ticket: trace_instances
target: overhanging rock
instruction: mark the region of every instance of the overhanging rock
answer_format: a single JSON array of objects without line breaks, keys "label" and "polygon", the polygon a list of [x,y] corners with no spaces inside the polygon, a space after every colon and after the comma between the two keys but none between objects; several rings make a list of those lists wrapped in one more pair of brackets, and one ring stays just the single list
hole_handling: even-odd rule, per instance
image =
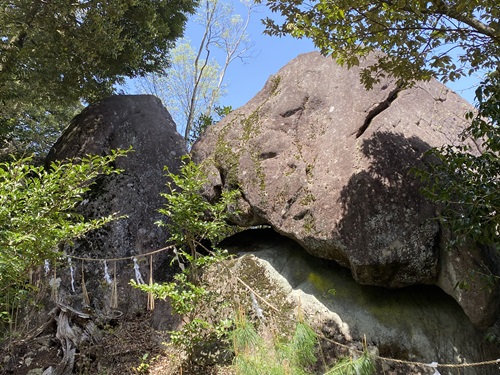
[{"label": "overhanging rock", "polygon": [[[241,214],[234,218],[235,223],[244,226],[269,224],[278,232],[294,240],[315,256],[336,261],[349,268],[358,283],[395,288],[418,284],[433,284],[438,279],[442,247],[440,243],[440,227],[436,218],[436,208],[421,195],[419,182],[411,170],[427,163],[423,153],[433,147],[459,142],[459,136],[465,125],[464,114],[473,107],[438,81],[421,82],[409,89],[399,90],[391,79],[383,79],[368,92],[359,82],[360,68],[345,69],[317,52],[299,56],[280,70],[250,102],[230,114],[215,126],[209,128],[206,134],[193,148],[196,160],[212,160],[211,185],[206,192],[208,197],[215,197],[223,188],[239,188],[242,192],[240,203]],[[370,58],[361,65],[370,64]]]}]

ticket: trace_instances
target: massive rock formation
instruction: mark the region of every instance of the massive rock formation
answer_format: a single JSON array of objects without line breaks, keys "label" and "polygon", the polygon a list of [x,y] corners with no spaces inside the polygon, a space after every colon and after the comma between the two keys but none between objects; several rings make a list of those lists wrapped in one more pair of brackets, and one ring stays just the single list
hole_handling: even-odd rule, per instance
[{"label": "massive rock formation", "polygon": [[[425,165],[423,153],[432,147],[457,142],[464,125],[464,114],[473,108],[457,95],[436,81],[420,83],[409,89],[399,89],[391,79],[383,79],[368,92],[359,82],[359,68],[348,70],[318,53],[309,53],[296,58],[279,71],[251,101],[208,130],[206,135],[193,148],[197,160],[211,159],[214,163],[210,174],[211,186],[207,188],[207,196],[214,198],[224,188],[238,188],[242,190],[241,213],[233,219],[238,225],[247,226],[269,224],[278,232],[294,240],[315,256],[333,260],[349,268],[358,283],[394,288],[418,284],[433,284],[440,278],[440,285],[460,302],[466,300],[453,288],[450,277],[471,253],[477,258],[478,249],[470,248],[458,258],[448,257],[453,266],[440,264],[443,247],[440,239],[441,229],[436,218],[436,208],[423,198],[420,192],[421,185],[411,172],[411,168]],[[476,325],[487,326],[493,322],[498,305],[493,294],[482,293],[488,304],[487,312],[462,304]],[[470,269],[457,272],[465,275]]]},{"label": "massive rock formation", "polygon": [[[390,358],[425,364],[436,362],[443,364],[456,364],[456,368],[439,367],[440,374],[497,374],[499,368],[494,362],[488,366],[478,366],[467,368],[464,364],[498,359],[499,351],[493,344],[484,344],[484,333],[474,327],[455,301],[436,286],[415,286],[388,292],[385,288],[360,285],[354,281],[348,270],[339,266],[333,262],[311,257],[296,243],[275,233],[270,229],[265,230],[253,229],[237,234],[223,243],[224,247],[240,255],[235,270],[239,275],[262,295],[272,294],[268,300],[279,309],[285,309],[284,300],[299,308],[308,321],[332,342],[324,340],[322,353],[339,353],[344,347],[359,348],[364,336],[371,347],[370,351],[376,355],[378,368],[377,374],[434,374],[436,370],[429,366],[386,360]],[[264,315],[276,315],[269,306],[259,301]],[[251,277],[245,276],[245,268],[262,271],[251,271]],[[263,290],[262,285],[274,285]],[[276,296],[281,292],[285,297]]]},{"label": "massive rock formation", "polygon": [[[116,167],[125,170],[119,175],[101,177],[78,209],[85,217],[98,217],[116,213],[127,217],[113,222],[102,229],[90,234],[66,251],[70,254],[82,257],[109,259],[127,257],[146,253],[164,247],[168,238],[164,229],[154,223],[163,218],[157,211],[165,203],[159,192],[166,192],[164,166],[175,172],[180,164],[180,157],[186,153],[183,138],[177,133],[173,120],[158,98],[148,95],[133,96],[113,96],[90,106],[77,116],[49,153],[48,160],[72,158],[92,154],[104,155],[115,149],[133,147],[133,152],[116,161]],[[68,297],[81,295],[80,268],[83,264],[92,307],[109,312],[112,288],[104,281],[104,266],[102,262],[74,262],[76,269],[76,292],[67,289]],[[116,262],[118,285],[118,309],[124,312],[145,307],[145,295],[138,291],[132,293],[129,281],[135,277],[132,260]],[[153,267],[157,273],[155,280],[164,280],[169,268],[161,267],[164,253],[153,257]],[[138,258],[144,280],[149,272],[149,258]],[[108,262],[108,273],[113,277],[115,263]]]}]

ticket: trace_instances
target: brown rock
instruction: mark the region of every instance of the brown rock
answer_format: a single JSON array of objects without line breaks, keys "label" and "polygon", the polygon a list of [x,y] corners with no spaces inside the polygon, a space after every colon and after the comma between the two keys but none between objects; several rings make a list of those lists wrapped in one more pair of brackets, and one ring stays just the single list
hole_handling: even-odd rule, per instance
[{"label": "brown rock", "polygon": [[496,321],[500,325],[500,290],[499,286],[500,264],[497,250],[490,247],[469,243],[455,246],[451,249],[447,245],[450,235],[445,229],[441,239],[443,249],[440,253],[440,271],[436,285],[454,298],[461,306],[473,324],[477,327],[485,329],[493,325]]},{"label": "brown rock", "polygon": [[295,240],[315,256],[334,260],[350,268],[357,281],[363,284],[398,287],[420,283],[433,283],[437,275],[437,235],[440,228],[434,218],[435,210],[420,194],[419,185],[409,169],[420,164],[423,152],[432,147],[455,141],[464,123],[463,114],[472,107],[438,82],[419,83],[412,89],[399,90],[390,79],[385,79],[368,92],[359,82],[359,69],[348,70],[316,52],[299,56],[281,69],[249,103],[234,112],[210,130],[194,148],[198,160],[213,156],[217,170],[213,174],[214,193],[222,186],[240,186],[243,193],[242,212],[237,221],[240,225],[269,224],[279,232]]}]

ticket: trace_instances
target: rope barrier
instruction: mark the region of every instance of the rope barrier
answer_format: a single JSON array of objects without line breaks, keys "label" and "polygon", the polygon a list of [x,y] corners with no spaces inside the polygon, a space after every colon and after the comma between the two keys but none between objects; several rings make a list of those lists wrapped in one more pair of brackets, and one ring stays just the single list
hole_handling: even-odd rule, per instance
[{"label": "rope barrier", "polygon": [[[435,368],[439,367],[446,368],[461,368],[481,366],[492,365],[500,365],[500,359],[497,359],[479,362],[456,364],[442,364],[435,362],[427,363],[397,359],[379,356],[374,357],[379,360],[409,365],[421,366]],[[81,261],[96,262],[108,262],[128,260],[132,260],[139,258],[151,256],[168,250],[175,249],[175,245],[169,245],[169,246],[146,253],[126,257],[110,258],[100,258],[82,257],[71,255],[65,255],[69,258],[76,259]],[[362,355],[363,351],[341,343],[326,337],[320,333],[317,335],[324,340],[353,352],[361,353]],[[258,294],[257,297],[273,309],[277,311],[275,307]],[[253,291],[253,290],[238,277],[239,281],[246,287]]]},{"label": "rope barrier", "polygon": [[[427,363],[412,361],[391,358],[387,357],[379,356],[374,357],[379,360],[393,362],[402,364],[411,365],[430,367],[457,368],[474,367],[479,366],[500,364],[500,358],[486,361],[469,363],[457,364],[441,364],[437,362]],[[362,354],[363,351],[330,339],[326,337],[322,334],[318,332],[318,336],[325,340],[338,346],[357,353]]]},{"label": "rope barrier", "polygon": [[133,255],[133,256],[114,258],[99,258],[81,257],[73,255],[67,255],[69,254],[65,255],[70,258],[79,260],[93,262],[91,261],[100,262],[109,262],[127,260],[132,260],[135,258],[151,256],[152,255],[175,248],[175,245],[171,245],[154,251],[142,254]]}]

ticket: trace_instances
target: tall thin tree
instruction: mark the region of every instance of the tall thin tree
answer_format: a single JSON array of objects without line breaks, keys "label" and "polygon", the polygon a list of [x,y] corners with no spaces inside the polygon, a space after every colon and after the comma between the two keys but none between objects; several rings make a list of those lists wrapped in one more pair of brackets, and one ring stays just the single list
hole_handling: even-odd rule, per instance
[{"label": "tall thin tree", "polygon": [[204,0],[198,11],[194,21],[201,26],[203,31],[199,44],[195,45],[186,39],[176,47],[172,53],[172,64],[170,68],[159,74],[151,74],[139,80],[139,86],[142,91],[159,96],[171,113],[179,128],[184,135],[187,142],[195,124],[196,119],[203,115],[209,117],[220,98],[224,93],[224,84],[228,66],[238,59],[245,61],[251,58],[251,50],[253,46],[247,32],[250,19],[257,6],[249,0],[242,0],[243,14],[238,14],[232,2],[220,0]]}]

